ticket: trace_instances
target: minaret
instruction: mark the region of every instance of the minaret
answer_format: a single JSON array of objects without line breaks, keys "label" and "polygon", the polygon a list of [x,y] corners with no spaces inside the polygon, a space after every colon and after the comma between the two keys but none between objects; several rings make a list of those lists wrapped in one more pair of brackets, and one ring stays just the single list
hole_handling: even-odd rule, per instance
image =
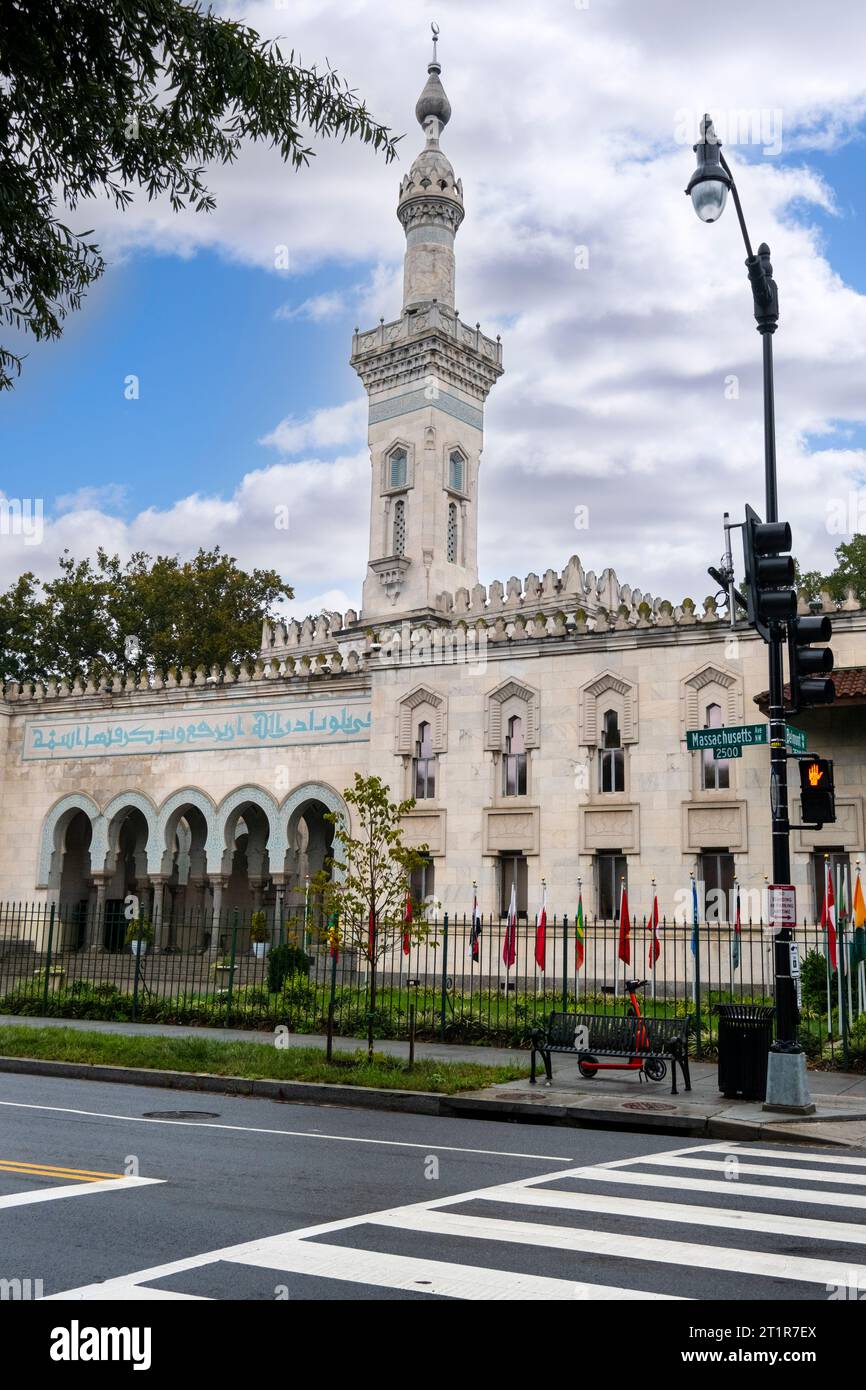
[{"label": "minaret", "polygon": [[371,453],[372,477],[369,564],[363,590],[363,620],[432,612],[440,595],[477,585],[477,508],[479,467],[483,441],[483,406],[490,389],[501,373],[501,344],[456,317],[454,239],[464,216],[462,184],[439,145],[440,134],[452,115],[436,52],[438,31],[434,25],[433,57],[415,112],[427,142],[400,184],[397,213],[406,235],[402,313],[397,320],[354,335],[351,361],[369,396],[368,441]]}]

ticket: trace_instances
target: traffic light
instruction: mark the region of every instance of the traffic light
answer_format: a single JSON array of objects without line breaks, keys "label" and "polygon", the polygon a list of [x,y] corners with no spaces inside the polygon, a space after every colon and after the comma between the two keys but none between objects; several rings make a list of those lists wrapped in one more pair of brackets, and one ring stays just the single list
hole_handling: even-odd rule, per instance
[{"label": "traffic light", "polygon": [[832,760],[819,757],[812,757],[799,759],[801,786],[801,802],[802,818],[805,823],[819,826],[835,822],[835,796]]},{"label": "traffic light", "polygon": [[834,664],[833,652],[829,647],[813,648],[812,642],[828,642],[832,635],[831,619],[823,615],[798,617],[788,626],[791,709],[790,714],[809,706],[833,703],[835,696],[835,685],[829,676]]},{"label": "traffic light", "polygon": [[792,539],[790,524],[783,522],[763,522],[750,506],[746,504],[743,537],[747,609],[749,622],[766,641],[770,640],[769,624],[790,622],[797,614],[797,596],[795,588],[795,563],[792,555],[784,553],[791,551]]}]

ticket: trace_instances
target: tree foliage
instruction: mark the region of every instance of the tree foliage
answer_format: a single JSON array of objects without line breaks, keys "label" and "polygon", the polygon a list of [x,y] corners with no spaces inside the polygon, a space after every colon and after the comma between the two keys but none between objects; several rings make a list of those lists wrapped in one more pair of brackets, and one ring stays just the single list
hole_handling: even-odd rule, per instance
[{"label": "tree foliage", "polygon": [[191,560],[135,553],[126,563],[99,548],[95,559],[76,560],[66,551],[59,559],[60,574],[41,585],[32,574],[25,574],[0,596],[0,679],[26,681],[104,674],[125,669],[124,640],[129,634],[140,638],[142,657],[134,671],[165,671],[172,667],[223,666],[253,657],[259,652],[263,619],[275,621],[277,600],[292,597],[293,591],[273,569],[245,571],[217,546],[212,550],[201,549]]},{"label": "tree foliage", "polygon": [[332,950],[352,949],[366,962],[368,973],[368,1052],[372,1059],[378,968],[382,958],[399,947],[404,933],[408,934],[410,946],[424,939],[427,929],[423,904],[413,901],[411,923],[405,923],[406,907],[412,873],[424,862],[426,846],[411,849],[403,844],[403,818],[415,807],[414,799],[392,802],[389,789],[379,777],[355,774],[354,785],[342,793],[356,821],[355,831],[338,816],[328,812],[327,819],[335,826],[334,845],[329,863],[313,882],[313,893],[321,903],[329,926]]},{"label": "tree foliage", "polygon": [[841,543],[835,551],[836,568],[825,576],[819,571],[809,571],[798,574],[798,590],[808,599],[817,598],[823,590],[834,600],[844,600],[850,588],[860,602],[866,602],[866,534],[854,534],[850,541]]},{"label": "tree foliage", "polygon": [[[233,162],[243,141],[266,141],[297,169],[312,158],[308,137],[355,137],[392,159],[396,142],[334,70],[305,67],[293,50],[285,60],[277,43],[264,42],[253,29],[181,0],[4,0],[0,7],[0,321],[39,340],[60,337],[62,318],[79,306],[86,288],[104,272],[104,262],[90,232],[73,230],[64,219],[85,199],[105,194],[120,211],[130,206],[136,188],[168,199],[173,210],[211,211],[216,204],[204,181],[206,165]],[[0,389],[10,387],[21,366],[21,356],[0,346]]]}]

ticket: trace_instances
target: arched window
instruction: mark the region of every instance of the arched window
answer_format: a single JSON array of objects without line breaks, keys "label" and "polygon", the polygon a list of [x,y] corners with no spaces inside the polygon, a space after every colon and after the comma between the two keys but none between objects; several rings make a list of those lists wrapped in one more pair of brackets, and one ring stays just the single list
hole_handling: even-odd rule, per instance
[{"label": "arched window", "polygon": [[418,724],[414,761],[414,795],[416,799],[434,799],[436,792],[436,756],[433,749],[431,725],[426,720]]},{"label": "arched window", "polygon": [[449,562],[456,563],[457,557],[458,526],[457,515],[457,507],[455,503],[449,504],[448,519],[447,544],[447,558]]},{"label": "arched window", "polygon": [[503,791],[506,796],[526,795],[526,753],[523,726],[523,720],[517,716],[513,716],[508,720],[503,761]]},{"label": "arched window", "polygon": [[603,724],[599,757],[599,789],[600,793],[620,792],[624,791],[624,749],[622,749],[618,715],[615,710],[609,709],[603,714]]},{"label": "arched window", "polygon": [[[724,760],[716,760],[712,749],[704,749],[701,754],[702,760],[702,787],[707,790],[726,789],[730,786],[728,762]],[[715,702],[706,707],[706,720],[705,727],[714,729],[723,727],[722,710],[720,705]]]},{"label": "arched window", "polygon": [[398,556],[403,556],[405,547],[405,502],[401,499],[394,504],[393,533],[393,555]]},{"label": "arched window", "polygon": [[464,492],[465,460],[462,454],[457,450],[451,452],[449,459],[449,486],[454,490],[460,492]]},{"label": "arched window", "polygon": [[388,458],[388,469],[387,473],[388,487],[393,489],[406,487],[407,481],[407,450],[401,447],[393,449]]}]

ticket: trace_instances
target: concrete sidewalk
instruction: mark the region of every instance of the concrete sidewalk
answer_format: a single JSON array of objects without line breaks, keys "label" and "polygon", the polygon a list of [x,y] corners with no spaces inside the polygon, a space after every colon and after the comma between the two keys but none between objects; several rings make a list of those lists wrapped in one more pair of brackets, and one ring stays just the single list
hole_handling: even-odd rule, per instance
[{"label": "concrete sidewalk", "polygon": [[[0,1061],[2,1069],[65,1074],[190,1089],[254,1093],[278,1099],[384,1108],[544,1124],[649,1130],[731,1139],[795,1140],[866,1148],[866,1076],[850,1073],[813,1071],[808,1074],[816,1115],[787,1117],[764,1111],[759,1102],[725,1100],[718,1090],[716,1063],[691,1062],[692,1091],[671,1094],[669,1082],[648,1083],[638,1073],[614,1072],[591,1080],[583,1079],[571,1058],[553,1057],[554,1084],[546,1087],[543,1075],[534,1087],[525,1079],[449,1097],[299,1082],[243,1082],[238,1079],[136,1069],[134,1077],[122,1069],[56,1063]],[[67,1028],[138,1036],[203,1037],[218,1041],[274,1043],[274,1032],[0,1015],[0,1025]],[[485,1063],[529,1065],[529,1055],[525,1050],[418,1042],[417,1057]],[[288,1046],[324,1048],[325,1039],[322,1035],[285,1034]],[[376,1051],[406,1058],[409,1046],[403,1041],[376,1040]],[[366,1047],[365,1039],[335,1038],[335,1050],[348,1051]]]}]

